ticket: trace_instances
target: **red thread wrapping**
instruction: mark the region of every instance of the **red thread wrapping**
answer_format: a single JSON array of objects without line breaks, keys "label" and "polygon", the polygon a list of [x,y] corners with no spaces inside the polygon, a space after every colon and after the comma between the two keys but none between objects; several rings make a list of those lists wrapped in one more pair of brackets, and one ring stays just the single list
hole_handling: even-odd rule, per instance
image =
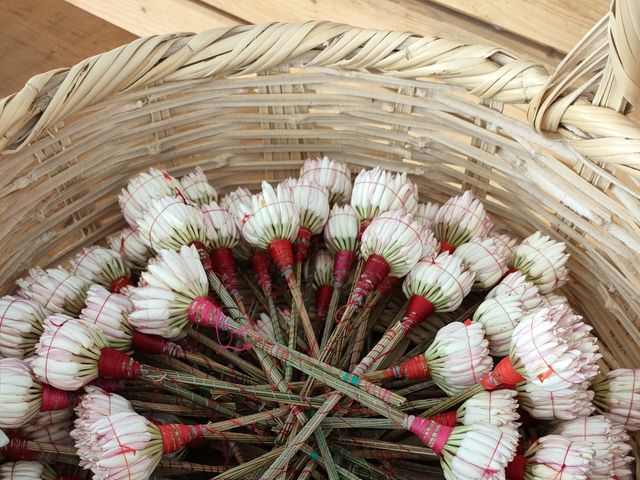
[{"label": "red thread wrapping", "polygon": [[229,328],[228,317],[223,313],[221,308],[212,300],[210,298],[202,297],[195,297],[187,312],[187,320],[196,325],[201,325],[205,327],[209,327],[222,330],[228,330]]},{"label": "red thread wrapping", "polygon": [[390,266],[382,256],[373,253],[367,260],[364,267],[361,275],[357,283],[349,302],[357,307],[361,306],[366,296],[373,291],[388,274],[390,270]]},{"label": "red thread wrapping", "polygon": [[440,251],[444,252],[445,251],[451,253],[451,254],[455,252],[456,248],[454,246],[447,242],[441,242],[440,245]]},{"label": "red thread wrapping", "polygon": [[292,244],[289,240],[283,239],[279,239],[274,241],[270,244],[268,249],[272,259],[281,273],[285,273],[293,268],[294,261]]},{"label": "red thread wrapping", "polygon": [[125,382],[121,380],[117,379],[98,378],[89,383],[92,385],[97,386],[108,392],[117,392],[123,390],[126,386]]},{"label": "red thread wrapping", "polygon": [[359,232],[357,238],[358,242],[361,239],[363,234],[368,227],[370,225],[371,221],[370,219],[364,219],[366,220],[362,220]]},{"label": "red thread wrapping", "polygon": [[229,330],[228,322],[229,318],[223,313],[221,308],[209,298],[201,297],[196,297],[190,306],[187,313],[187,318],[190,323],[223,330]]},{"label": "red thread wrapping", "polygon": [[162,437],[163,451],[164,454],[172,453],[184,447],[193,440],[203,435],[203,428],[199,425],[167,424],[162,425],[156,425]]},{"label": "red thread wrapping", "polygon": [[333,284],[334,288],[341,288],[346,282],[355,260],[355,254],[349,251],[341,250],[335,253],[333,268]]},{"label": "red thread wrapping", "polygon": [[39,457],[40,452],[27,449],[27,440],[19,438],[11,438],[8,444],[4,447],[0,449],[0,451],[6,459],[14,461],[31,461]]},{"label": "red thread wrapping", "polygon": [[525,470],[527,462],[527,458],[523,455],[516,455],[510,463],[506,466],[505,471],[505,476],[507,480],[524,480],[525,476]]},{"label": "red thread wrapping", "polygon": [[219,277],[221,282],[230,293],[238,293],[238,283],[235,271],[235,263],[232,252],[229,248],[213,248],[210,253],[210,257],[214,273]]},{"label": "red thread wrapping", "polygon": [[132,336],[132,347],[137,352],[156,355],[165,354],[168,348],[168,342],[162,337],[154,335],[145,334],[134,329]]},{"label": "red thread wrapping", "polygon": [[316,313],[315,320],[318,327],[323,326],[325,322],[329,307],[330,302],[333,292],[333,287],[329,285],[321,285],[316,289],[315,300]]},{"label": "red thread wrapping", "polygon": [[441,413],[428,417],[428,419],[443,425],[450,427],[455,427],[457,424],[457,412],[454,410],[450,411]]},{"label": "red thread wrapping", "polygon": [[122,290],[128,286],[134,285],[133,281],[128,277],[124,276],[116,279],[111,283],[110,288],[110,292],[120,294]]},{"label": "red thread wrapping", "polygon": [[418,417],[414,417],[408,429],[421,440],[423,444],[433,449],[434,453],[439,456],[453,430],[453,428],[438,423],[425,418]]},{"label": "red thread wrapping", "polygon": [[129,356],[117,350],[109,348],[104,348],[101,351],[98,363],[98,373],[100,377],[123,378],[136,378],[140,376],[142,365]]},{"label": "red thread wrapping", "polygon": [[255,276],[263,292],[266,296],[270,296],[272,289],[272,283],[269,271],[270,271],[271,260],[267,251],[254,251],[249,259]]},{"label": "red thread wrapping", "polygon": [[416,327],[434,313],[435,309],[434,305],[424,297],[419,295],[413,295],[409,300],[404,318],[401,323],[405,333]]},{"label": "red thread wrapping", "polygon": [[42,384],[42,400],[40,410],[42,412],[64,409],[74,404],[77,397],[71,392],[60,390],[47,384]]},{"label": "red thread wrapping", "polygon": [[389,294],[401,283],[402,279],[401,277],[391,276],[393,275],[389,275],[376,287],[376,292],[382,296],[385,296]]},{"label": "red thread wrapping", "polygon": [[311,239],[311,231],[306,227],[300,227],[294,245],[293,244],[295,262],[298,264],[302,264],[307,257],[309,250]]},{"label": "red thread wrapping", "polygon": [[207,251],[206,247],[201,241],[195,241],[190,244],[195,247],[199,254],[201,262],[203,266],[206,273],[212,272],[212,265],[210,257]]},{"label": "red thread wrapping", "polygon": [[483,377],[480,383],[486,390],[491,391],[504,384],[517,384],[524,380],[523,376],[515,370],[511,362],[510,357],[505,357],[496,365],[492,372],[486,373]]},{"label": "red thread wrapping", "polygon": [[383,371],[384,375],[386,379],[406,379],[410,380],[427,379],[431,377],[427,361],[424,355],[419,355],[394,367],[389,368]]}]

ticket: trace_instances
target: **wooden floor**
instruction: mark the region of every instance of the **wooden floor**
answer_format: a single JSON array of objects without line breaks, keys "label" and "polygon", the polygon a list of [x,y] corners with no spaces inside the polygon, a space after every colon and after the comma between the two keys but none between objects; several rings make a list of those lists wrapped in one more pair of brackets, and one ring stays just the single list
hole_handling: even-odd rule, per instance
[{"label": "wooden floor", "polygon": [[3,13],[0,17],[0,97],[19,89],[30,76],[52,68],[69,66],[83,58],[113,48],[138,36],[179,31],[199,31],[223,25],[275,21],[297,22],[322,19],[374,28],[412,31],[423,35],[442,36],[466,42],[498,45],[515,54],[538,61],[552,69],[572,47],[608,9],[610,0],[3,0]]}]

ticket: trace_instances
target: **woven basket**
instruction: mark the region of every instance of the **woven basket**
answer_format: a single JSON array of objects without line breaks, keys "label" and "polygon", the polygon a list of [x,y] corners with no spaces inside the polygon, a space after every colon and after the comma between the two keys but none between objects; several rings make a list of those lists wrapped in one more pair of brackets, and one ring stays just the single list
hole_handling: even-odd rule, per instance
[{"label": "woven basket", "polygon": [[640,51],[639,29],[625,29],[624,19],[640,18],[638,2],[617,1],[614,9],[584,39],[551,76],[537,63],[517,58],[496,47],[464,44],[400,32],[383,32],[330,23],[270,24],[216,29],[196,35],[180,34],[144,38],[66,69],[36,75],[21,92],[0,101],[1,195],[0,267],[2,291],[11,291],[13,281],[31,265],[57,265],[82,247],[98,241],[124,224],[115,198],[128,177],[154,164],[180,176],[199,164],[222,193],[240,184],[256,188],[262,179],[275,181],[297,173],[303,159],[324,154],[352,164],[354,170],[379,165],[390,170],[410,172],[424,199],[440,201],[469,188],[482,198],[497,223],[523,237],[538,229],[568,243],[572,281],[563,291],[594,326],[608,367],[640,367],[640,168],[640,127],[622,113],[639,94],[640,77],[638,59],[629,53]]}]

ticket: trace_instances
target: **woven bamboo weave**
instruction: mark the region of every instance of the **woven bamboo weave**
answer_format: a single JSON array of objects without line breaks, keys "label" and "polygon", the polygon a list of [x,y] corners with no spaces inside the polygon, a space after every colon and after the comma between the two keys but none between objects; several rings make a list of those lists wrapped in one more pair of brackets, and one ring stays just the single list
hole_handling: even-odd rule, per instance
[{"label": "woven bamboo weave", "polygon": [[468,188],[483,198],[496,223],[523,237],[538,229],[568,243],[572,280],[563,292],[596,328],[608,367],[640,365],[640,127],[624,114],[640,96],[640,67],[636,53],[640,50],[638,1],[616,1],[611,11],[579,44],[551,76],[540,66],[492,46],[466,45],[439,38],[426,38],[403,32],[377,31],[331,23],[271,24],[214,29],[197,35],[181,34],[148,37],[72,66],[33,77],[19,93],[0,101],[0,138],[2,174],[0,178],[0,287],[10,292],[13,281],[31,265],[57,265],[84,246],[95,243],[123,225],[116,198],[128,177],[152,165],[180,176],[199,164],[222,194],[238,185],[258,186],[261,179],[276,181],[296,173],[303,159],[325,154],[351,164],[354,170],[379,165],[389,170],[410,172],[424,199],[441,201]]}]

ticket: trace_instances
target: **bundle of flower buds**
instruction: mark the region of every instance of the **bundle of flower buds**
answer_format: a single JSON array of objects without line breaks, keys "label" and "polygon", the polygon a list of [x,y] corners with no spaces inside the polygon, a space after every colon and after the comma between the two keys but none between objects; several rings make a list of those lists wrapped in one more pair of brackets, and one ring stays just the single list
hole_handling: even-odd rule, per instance
[{"label": "bundle of flower buds", "polygon": [[632,479],[630,434],[640,429],[640,369],[622,368],[601,374],[597,337],[558,289],[568,281],[568,254],[563,243],[539,231],[519,239],[490,217],[494,205],[469,192],[429,203],[409,175],[377,168],[359,170],[326,156],[304,161],[298,177],[237,187],[212,184],[199,166],[180,177],[155,167],[135,175],[123,188],[118,200],[126,227],[110,233],[103,241],[77,250],[61,265],[32,266],[0,300],[0,479],[74,479],[145,480],[153,478],[298,479],[432,479],[494,480],[511,479]]}]

